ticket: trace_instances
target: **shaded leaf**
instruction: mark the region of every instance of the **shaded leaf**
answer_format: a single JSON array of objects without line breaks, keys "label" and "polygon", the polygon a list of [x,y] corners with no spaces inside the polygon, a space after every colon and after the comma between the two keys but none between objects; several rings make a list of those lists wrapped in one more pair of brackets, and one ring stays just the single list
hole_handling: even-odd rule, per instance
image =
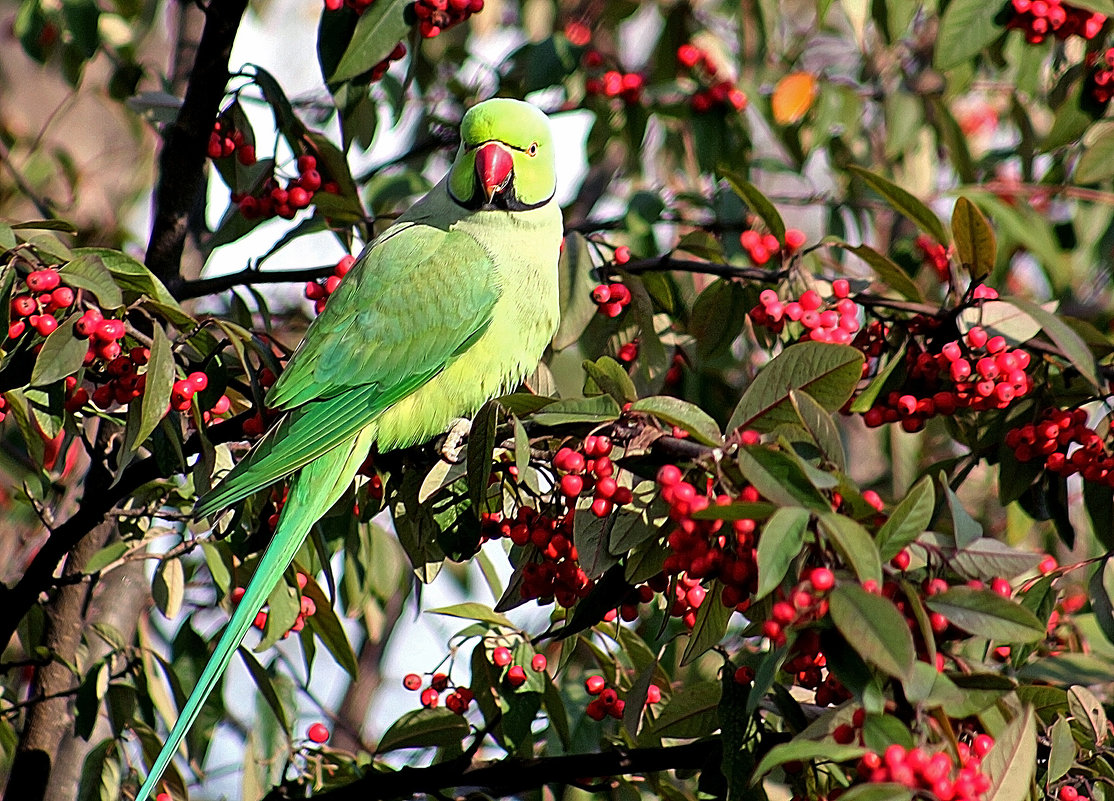
[{"label": "shaded leaf", "polygon": [[756,559],[758,575],[758,585],[755,594],[756,599],[764,597],[780,584],[793,560],[799,555],[804,545],[810,515],[807,510],[797,507],[783,507],[776,510],[763,528],[758,540]]},{"label": "shaded leaf", "polygon": [[75,337],[74,332],[77,316],[74,315],[59,325],[45,340],[34,365],[30,382],[31,386],[46,386],[76,373],[81,368],[88,349],[87,341]]},{"label": "shaded leaf", "polygon": [[948,242],[947,234],[938,217],[921,201],[884,177],[856,165],[849,165],[847,169],[862,180],[886,200],[891,206],[939,243],[944,244]]},{"label": "shaded leaf", "polygon": [[677,398],[665,396],[654,396],[639,400],[632,404],[631,410],[652,415],[670,424],[686,430],[696,441],[714,447],[720,445],[722,441],[718,425],[709,415],[697,406]]},{"label": "shaded leaf", "polygon": [[956,586],[942,593],[926,598],[926,605],[934,611],[943,614],[951,623],[972,634],[1001,641],[1022,643],[1038,641],[1045,636],[1044,626],[1030,610],[989,590],[960,586]]},{"label": "shaded leaf", "polygon": [[333,83],[350,80],[367,72],[389,55],[399,41],[406,39],[411,27],[405,14],[410,0],[378,0],[361,14],[348,46],[328,82]]},{"label": "shaded leaf", "polygon": [[927,529],[931,521],[935,505],[935,492],[930,478],[926,476],[914,485],[878,531],[876,538],[881,559],[888,561]]},{"label": "shaded leaf", "polygon": [[185,582],[184,570],[180,559],[171,557],[161,560],[154,574],[152,585],[152,595],[156,605],[167,619],[176,617],[180,611],[184,596]]},{"label": "shaded leaf", "polygon": [[463,717],[443,708],[413,710],[404,714],[389,727],[380,740],[377,749],[378,753],[408,748],[431,747],[446,747],[459,746],[460,742],[468,735],[469,725]]},{"label": "shaded leaf", "polygon": [[289,725],[285,709],[272,681],[266,670],[258,661],[249,649],[242,646],[237,649],[255,684],[283,730],[289,732]]},{"label": "shaded leaf", "polygon": [[788,762],[801,761],[816,761],[836,763],[847,762],[861,757],[869,750],[863,746],[838,744],[832,741],[822,741],[799,739],[774,746],[762,759],[755,770],[752,784],[757,783],[763,776],[774,768]]},{"label": "shaded leaf", "polygon": [[886,673],[900,679],[910,678],[916,659],[916,652],[912,635],[902,615],[889,599],[867,592],[856,584],[842,584],[834,589],[829,598],[832,621],[850,645],[867,661]]},{"label": "shaded leaf", "polygon": [[735,192],[746,204],[749,208],[763,220],[769,230],[781,243],[785,243],[785,225],[777,209],[759,189],[736,173],[720,170]]},{"label": "shaded leaf", "polygon": [[953,237],[958,257],[969,273],[972,280],[978,282],[992,271],[995,263],[997,247],[995,235],[987,219],[975,205],[965,197],[958,197],[954,207],[951,222]]},{"label": "shaded leaf", "polygon": [[687,645],[681,659],[681,666],[689,664],[721,641],[726,633],[730,617],[734,611],[734,607],[726,607],[720,602],[721,584],[717,581],[709,587],[704,601],[698,609],[695,622]]},{"label": "shaded leaf", "polygon": [[843,558],[852,568],[861,581],[872,580],[880,584],[882,579],[881,561],[878,550],[873,539],[863,526],[850,518],[829,511],[821,514],[819,518],[820,530],[832,543]]}]

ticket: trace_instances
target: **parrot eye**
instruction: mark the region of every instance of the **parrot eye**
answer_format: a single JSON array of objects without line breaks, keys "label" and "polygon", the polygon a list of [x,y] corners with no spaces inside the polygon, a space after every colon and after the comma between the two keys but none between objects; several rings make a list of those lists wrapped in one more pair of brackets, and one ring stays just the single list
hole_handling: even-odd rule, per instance
[{"label": "parrot eye", "polygon": [[528,155],[532,157],[536,155],[538,150],[538,144],[534,141],[527,150]]}]

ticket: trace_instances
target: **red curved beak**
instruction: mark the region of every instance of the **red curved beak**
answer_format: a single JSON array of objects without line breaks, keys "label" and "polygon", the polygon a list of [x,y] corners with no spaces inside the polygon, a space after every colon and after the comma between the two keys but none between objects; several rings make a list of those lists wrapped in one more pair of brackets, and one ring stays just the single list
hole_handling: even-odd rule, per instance
[{"label": "red curved beak", "polygon": [[475,157],[475,169],[484,193],[486,203],[490,203],[496,192],[505,187],[509,181],[513,168],[513,157],[508,148],[497,142],[491,141],[482,145],[477,149]]}]

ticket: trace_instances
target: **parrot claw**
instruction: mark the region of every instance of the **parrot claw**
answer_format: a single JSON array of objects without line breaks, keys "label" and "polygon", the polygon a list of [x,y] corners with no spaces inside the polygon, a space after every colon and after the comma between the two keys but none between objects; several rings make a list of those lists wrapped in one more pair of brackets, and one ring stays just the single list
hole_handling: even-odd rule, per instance
[{"label": "parrot claw", "polygon": [[438,447],[438,452],[443,460],[452,464],[458,464],[462,462],[461,453],[471,428],[471,420],[464,418],[456,418],[448,431],[443,435]]}]

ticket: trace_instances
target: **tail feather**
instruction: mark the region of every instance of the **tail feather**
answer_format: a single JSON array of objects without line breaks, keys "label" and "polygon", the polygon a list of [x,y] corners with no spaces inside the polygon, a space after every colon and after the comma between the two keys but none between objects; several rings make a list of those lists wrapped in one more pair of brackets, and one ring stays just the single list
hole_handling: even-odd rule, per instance
[{"label": "tail feather", "polygon": [[351,445],[338,447],[302,468],[295,476],[273,537],[219,641],[139,791],[135,801],[145,801],[154,791],[164,771],[188,732],[270,593],[297,553],[313,525],[340,497],[351,482],[367,454],[373,435],[373,427],[367,427]]}]

